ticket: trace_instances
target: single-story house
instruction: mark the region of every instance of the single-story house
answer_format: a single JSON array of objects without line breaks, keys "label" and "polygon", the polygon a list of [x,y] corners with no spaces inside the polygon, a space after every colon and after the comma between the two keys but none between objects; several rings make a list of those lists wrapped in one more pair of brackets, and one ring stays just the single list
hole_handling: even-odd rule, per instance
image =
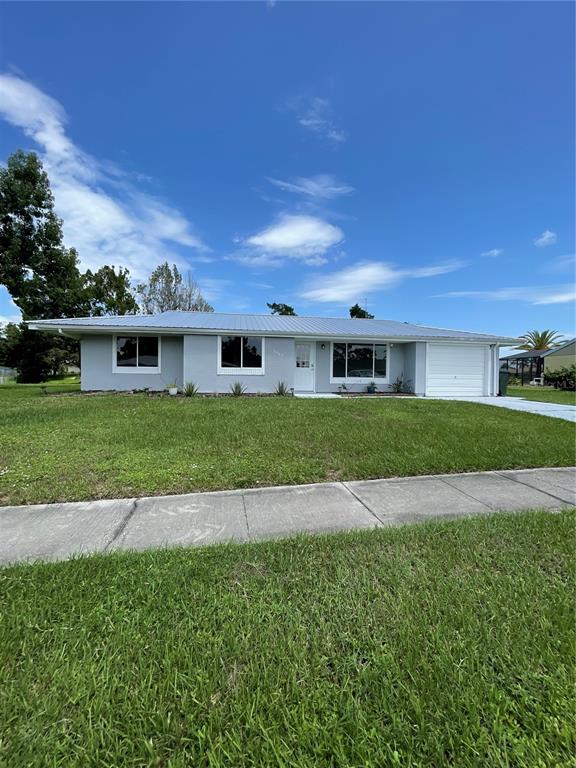
[{"label": "single-story house", "polygon": [[402,380],[407,391],[430,396],[493,395],[498,393],[499,344],[517,344],[519,339],[484,334],[428,327],[386,320],[167,311],[156,315],[131,315],[28,321],[31,329],[58,333],[81,339],[81,386],[83,390],[164,389],[170,384],[180,387],[191,381],[204,393],[226,393],[237,380],[251,393],[271,393],[281,381],[296,392],[321,393],[336,392],[343,384],[353,391],[362,391],[373,381],[380,391],[390,390],[395,381]]},{"label": "single-story house", "polygon": [[549,350],[543,354],[544,368],[545,373],[563,368],[567,368],[576,364],[576,339],[571,339]]},{"label": "single-story house", "polygon": [[522,383],[527,383],[547,372],[576,364],[576,339],[572,339],[548,350],[517,350],[500,358],[501,367],[521,379]]}]

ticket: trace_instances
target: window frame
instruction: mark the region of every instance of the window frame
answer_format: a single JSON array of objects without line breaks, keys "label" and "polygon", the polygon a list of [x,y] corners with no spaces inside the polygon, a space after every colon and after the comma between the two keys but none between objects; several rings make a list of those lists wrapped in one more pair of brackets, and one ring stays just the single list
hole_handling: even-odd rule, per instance
[{"label": "window frame", "polygon": [[[329,369],[330,376],[329,380],[331,384],[370,384],[373,380],[377,384],[389,384],[390,358],[390,346],[389,342],[372,340],[368,341],[357,339],[351,340],[331,341],[330,350],[330,371]],[[344,377],[337,377],[333,376],[334,344],[342,344],[346,345],[345,369],[346,375],[348,372],[348,356],[347,349],[349,345],[372,346],[373,350],[373,375],[370,377],[353,377],[345,375]],[[374,375],[375,365],[375,360],[374,349],[376,345],[386,347],[386,377],[377,377]]]},{"label": "window frame", "polygon": [[[113,335],[112,340],[112,365],[113,373],[141,375],[140,374],[161,374],[161,336],[154,334],[131,333],[126,332]],[[137,338],[137,366],[117,366],[117,338]],[[139,337],[152,338],[156,338],[158,342],[158,366],[138,366],[139,346]]]},{"label": "window frame", "polygon": [[[265,375],[265,360],[266,338],[257,334],[248,334],[228,333],[217,336],[217,374],[234,376],[245,375]],[[261,349],[262,365],[260,368],[250,367],[224,367],[222,365],[222,339],[229,336],[243,338],[257,338],[261,339]],[[243,345],[241,342],[241,363],[243,363]]]}]

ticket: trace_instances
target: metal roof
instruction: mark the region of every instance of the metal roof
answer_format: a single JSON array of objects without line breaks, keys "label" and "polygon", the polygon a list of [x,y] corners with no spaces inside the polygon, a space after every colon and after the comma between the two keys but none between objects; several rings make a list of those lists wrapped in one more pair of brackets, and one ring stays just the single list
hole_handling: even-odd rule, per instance
[{"label": "metal roof", "polygon": [[416,340],[437,339],[483,341],[494,343],[517,343],[519,339],[472,332],[430,327],[389,320],[266,315],[252,314],[208,313],[177,311],[169,311],[154,315],[126,315],[29,321],[29,327],[38,330],[62,330],[62,332],[96,332],[129,330],[201,333],[220,333],[227,332],[287,336],[329,338],[396,339]]},{"label": "metal roof", "polygon": [[500,358],[502,360],[504,360],[534,358],[542,358],[559,352],[575,342],[576,339],[571,339],[547,350],[536,350],[518,351]]},{"label": "metal roof", "polygon": [[526,351],[518,351],[500,358],[502,360],[527,359],[538,359],[544,356],[544,353],[540,350],[528,350]]}]

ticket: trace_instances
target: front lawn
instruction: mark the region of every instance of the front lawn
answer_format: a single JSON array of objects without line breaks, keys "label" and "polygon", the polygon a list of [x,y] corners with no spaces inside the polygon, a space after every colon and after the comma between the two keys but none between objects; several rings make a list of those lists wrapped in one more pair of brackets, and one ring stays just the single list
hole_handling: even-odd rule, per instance
[{"label": "front lawn", "polygon": [[[39,386],[0,386],[0,503],[5,505],[95,498],[139,496],[279,484],[542,466],[566,466],[574,464],[574,425],[560,420],[471,403],[416,399],[376,399],[311,400],[288,398],[171,398],[167,396],[125,395],[84,396],[79,394],[41,395]],[[68,390],[73,386],[65,382],[54,385]]]},{"label": "front lawn", "polygon": [[555,403],[569,405],[576,405],[576,392],[559,390],[551,387],[538,387],[526,385],[527,386],[508,387],[507,394],[514,397],[520,397],[525,399],[549,403]]},{"label": "front lawn", "polygon": [[295,768],[407,766],[513,767],[574,765],[574,624],[573,512],[533,513],[494,516],[387,530],[254,544],[100,556],[63,563],[13,567],[0,571],[0,764],[8,766],[128,766]]}]

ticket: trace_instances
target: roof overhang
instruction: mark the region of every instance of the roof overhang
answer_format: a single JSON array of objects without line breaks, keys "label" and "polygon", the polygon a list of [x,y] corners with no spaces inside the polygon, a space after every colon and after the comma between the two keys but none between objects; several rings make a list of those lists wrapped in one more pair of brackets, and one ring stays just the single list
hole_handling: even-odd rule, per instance
[{"label": "roof overhang", "polygon": [[467,338],[444,336],[396,336],[392,334],[378,335],[367,333],[353,335],[339,334],[314,334],[290,331],[282,332],[278,331],[274,332],[257,330],[217,329],[204,329],[165,327],[108,325],[106,326],[60,324],[56,321],[32,321],[25,321],[30,329],[62,335],[77,339],[85,335],[121,334],[125,335],[144,334],[169,336],[170,335],[242,335],[251,334],[273,338],[296,338],[323,341],[375,341],[380,340],[398,343],[429,342],[464,343],[511,345],[519,344],[520,340],[512,337],[495,337],[470,334]]}]

